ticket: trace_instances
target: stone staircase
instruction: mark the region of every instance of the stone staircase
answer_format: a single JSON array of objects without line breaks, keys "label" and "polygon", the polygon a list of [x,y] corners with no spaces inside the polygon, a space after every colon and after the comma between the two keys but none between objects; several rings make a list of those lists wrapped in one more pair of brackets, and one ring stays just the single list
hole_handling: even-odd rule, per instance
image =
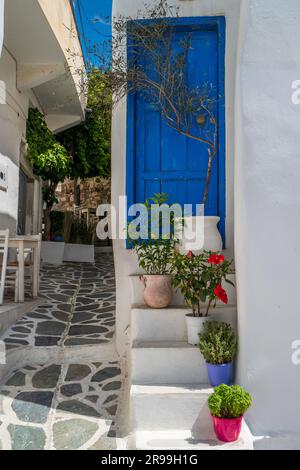
[{"label": "stone staircase", "polygon": [[[154,310],[143,305],[143,291],[138,276],[131,276],[133,303],[131,314],[131,346],[130,369],[131,382],[130,399],[130,412],[133,435],[133,449],[168,449],[172,450],[205,449],[209,450],[226,449],[240,450],[253,449],[253,439],[245,422],[238,442],[227,444],[218,441],[213,433],[212,422],[206,402],[212,390],[208,384],[206,365],[197,347],[190,346],[187,342],[185,320],[185,315],[189,310],[184,304],[182,297],[175,291],[173,297],[173,306],[166,309]],[[229,298],[228,306],[218,305],[214,313],[214,319],[226,321],[236,328],[236,307],[235,290],[229,286],[228,290]]]}]

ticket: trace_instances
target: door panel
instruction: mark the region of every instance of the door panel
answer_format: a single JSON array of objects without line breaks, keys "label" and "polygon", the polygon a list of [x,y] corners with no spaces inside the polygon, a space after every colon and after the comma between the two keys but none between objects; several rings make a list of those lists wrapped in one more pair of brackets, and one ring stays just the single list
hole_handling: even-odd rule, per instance
[{"label": "door panel", "polygon": [[[126,170],[135,172],[134,187],[129,188],[129,192],[133,197],[133,202],[144,202],[146,198],[151,196],[156,192],[164,192],[168,194],[170,203],[193,204],[195,213],[195,205],[201,203],[205,186],[208,157],[207,146],[204,144],[180,134],[169,126],[164,118],[143,96],[137,93],[134,99],[134,127],[133,132],[135,136],[133,140],[133,163]],[[223,83],[220,79],[224,73],[223,59],[220,52],[221,48],[220,44],[221,38],[217,23],[212,22],[204,27],[197,25],[195,18],[195,23],[191,29],[185,26],[178,30],[173,46],[177,50],[182,39],[189,33],[191,40],[191,46],[189,50],[186,71],[187,82],[192,87],[197,86],[201,87],[205,84],[212,84],[210,94],[215,100],[214,114],[218,117],[222,114],[220,108],[220,96],[224,94]],[[226,157],[218,151],[214,161],[209,195],[205,210],[205,215],[218,215],[222,218],[221,231],[224,226],[224,211],[220,202],[224,194],[220,195],[220,187],[224,189],[223,174],[220,174],[220,160]],[[153,75],[153,68],[145,56],[139,59]],[[224,137],[225,122],[219,122],[219,133]],[[202,136],[210,124],[206,121],[200,131]],[[194,128],[195,134],[199,136],[199,130]],[[195,120],[193,125],[198,126]]]}]

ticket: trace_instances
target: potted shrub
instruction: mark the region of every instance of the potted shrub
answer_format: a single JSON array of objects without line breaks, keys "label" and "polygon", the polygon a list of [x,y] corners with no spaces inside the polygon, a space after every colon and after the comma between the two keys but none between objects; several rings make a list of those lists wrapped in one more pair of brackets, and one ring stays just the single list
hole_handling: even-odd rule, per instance
[{"label": "potted shrub", "polygon": [[222,286],[223,281],[232,284],[232,282],[227,278],[228,274],[232,273],[232,261],[226,261],[223,255],[215,253],[204,252],[196,256],[190,251],[187,255],[174,251],[172,258],[172,282],[174,287],[180,289],[187,305],[191,307],[192,312],[186,315],[187,332],[189,345],[199,345],[199,338],[198,336],[202,329],[203,323],[211,319],[210,312],[212,308],[215,308],[218,298],[222,302],[228,304],[228,297],[226,292]]},{"label": "potted shrub", "polygon": [[51,240],[57,242],[64,242],[63,233],[64,217],[64,213],[59,211],[53,211],[50,213],[51,227]]},{"label": "potted shrub", "polygon": [[203,330],[199,335],[199,344],[200,350],[203,355],[206,362],[210,384],[215,387],[221,384],[229,385],[231,383],[233,367],[233,362],[237,353],[237,340],[236,335],[232,327],[228,323],[212,321],[204,323]]},{"label": "potted shrub", "polygon": [[[128,236],[130,245],[134,248],[137,254],[140,268],[144,270],[145,274],[141,275],[140,278],[144,286],[144,300],[147,305],[152,308],[165,308],[170,305],[172,298],[172,290],[170,270],[170,261],[174,243],[173,236],[171,233],[165,237],[162,233],[161,220],[162,219],[158,218],[156,234],[148,230],[148,238],[142,239],[134,239],[132,230],[129,223],[128,230]],[[149,220],[149,216],[152,216],[151,209],[153,204],[160,206],[167,200],[167,195],[163,194],[156,194],[151,198],[147,199],[144,205],[147,215],[147,227]],[[153,220],[151,219],[151,230],[153,230]],[[173,223],[171,219],[171,228]]]},{"label": "potted shrub", "polygon": [[214,389],[214,393],[208,398],[208,406],[212,417],[214,430],[217,437],[220,441],[229,442],[233,442],[239,439],[242,426],[243,417],[245,413],[250,407],[252,404],[252,398],[250,394],[241,387],[236,385],[232,386],[228,386],[223,384]]}]

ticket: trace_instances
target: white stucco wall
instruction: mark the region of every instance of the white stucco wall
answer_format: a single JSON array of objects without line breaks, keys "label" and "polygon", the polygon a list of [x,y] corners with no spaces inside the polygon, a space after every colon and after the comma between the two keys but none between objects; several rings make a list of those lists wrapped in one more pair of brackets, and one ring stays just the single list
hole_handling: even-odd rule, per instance
[{"label": "white stucco wall", "polygon": [[[188,1],[172,0],[168,4],[179,5],[182,16],[186,17],[199,16],[213,16],[224,15],[226,19],[226,78],[225,82],[226,92],[226,227],[227,253],[229,257],[233,256],[233,172],[234,150],[234,113],[235,79],[237,43],[240,9],[240,0],[194,0]],[[135,257],[130,251],[126,250],[123,240],[116,240],[114,244],[115,263],[116,267],[117,295],[117,345],[120,355],[126,354],[129,331],[131,298],[128,275],[138,272],[138,265]],[[125,195],[126,163],[126,102],[119,103],[114,112],[112,130],[113,134],[112,145],[112,202],[118,209],[118,197]],[[142,0],[113,0],[113,16],[122,15],[136,17],[138,11],[143,11],[143,5],[152,3]],[[153,4],[157,3],[153,0]]]},{"label": "white stucco wall", "polygon": [[[257,448],[300,448],[300,367],[292,364],[292,343],[300,338],[300,310],[299,303],[300,255],[299,244],[300,222],[300,144],[299,140],[300,106],[292,103],[292,83],[300,78],[299,42],[300,38],[300,0],[208,0],[174,1],[181,6],[182,16],[225,15],[227,24],[226,47],[226,198],[227,210],[226,229],[229,255],[234,255],[237,272],[239,343],[238,381],[253,393],[254,403],[246,418],[255,434],[270,437],[257,442]],[[123,241],[115,241],[114,247],[117,281],[117,346],[121,355],[125,354],[130,322],[129,314],[131,301],[128,275],[138,271],[136,260],[131,252],[125,250]],[[126,105],[123,101],[115,110],[113,120],[112,200],[118,208],[118,195],[125,195],[126,161]],[[114,0],[114,14],[135,15],[138,8],[142,8],[143,1]]]},{"label": "white stucco wall", "polygon": [[299,136],[300,116],[300,106],[293,105],[291,99],[291,83],[300,78],[300,57],[299,52],[300,30],[300,2],[296,0],[244,0],[241,17],[239,61],[237,84],[235,183],[235,254],[237,273],[240,351],[239,358],[239,380],[254,394],[254,404],[248,415],[253,431],[257,434],[269,434],[274,437],[282,436],[281,444],[275,439],[265,441],[264,445],[300,447],[300,434],[293,439],[293,433],[300,433],[300,367],[291,364],[292,342],[300,338],[300,318],[299,295],[300,263],[299,239],[300,227],[300,140]]},{"label": "white stucco wall", "polygon": [[9,228],[13,234],[16,229],[16,224],[18,212],[18,194],[19,172],[20,146],[22,137],[25,139],[26,133],[26,120],[29,101],[29,97],[19,92],[16,88],[16,63],[14,59],[4,47],[2,51],[0,62],[0,162],[8,167],[7,173],[8,187],[6,191],[0,190],[0,228]]},{"label": "white stucco wall", "polygon": [[[7,177],[8,185],[6,190],[0,189],[0,228],[9,228],[13,235],[16,231],[19,196],[19,171],[20,165],[30,179],[27,196],[26,233],[41,231],[42,208],[41,185],[39,178],[33,181],[32,169],[26,158],[26,121],[30,104],[38,108],[48,116],[53,131],[65,126],[70,127],[84,119],[85,98],[79,97],[79,73],[66,73],[65,63],[71,65],[70,51],[74,52],[76,59],[71,60],[73,66],[83,69],[84,65],[79,38],[74,35],[75,23],[71,6],[68,0],[39,0],[31,2],[25,2],[17,0],[5,2],[5,16],[4,13],[4,0],[0,0],[0,165],[2,169],[7,167]],[[61,70],[57,76],[63,75],[62,81],[54,83],[55,71],[61,65]],[[3,47],[3,15],[5,32]],[[23,20],[26,9],[26,21]],[[20,161],[21,149],[23,156]]]}]

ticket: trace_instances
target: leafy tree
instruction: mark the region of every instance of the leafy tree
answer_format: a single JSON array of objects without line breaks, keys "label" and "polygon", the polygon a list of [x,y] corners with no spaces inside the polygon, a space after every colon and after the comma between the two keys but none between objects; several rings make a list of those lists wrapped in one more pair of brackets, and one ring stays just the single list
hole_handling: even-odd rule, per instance
[{"label": "leafy tree", "polygon": [[111,153],[110,149],[111,131],[111,110],[112,104],[111,95],[106,86],[106,75],[97,69],[92,69],[88,75],[88,91],[87,102],[88,110],[85,121],[79,125],[75,127],[62,132],[57,135],[57,139],[67,150],[71,157],[71,162],[70,176],[76,180],[77,177],[83,178],[97,176],[110,176],[110,161]]},{"label": "leafy tree", "polygon": [[27,123],[28,156],[33,168],[34,173],[39,176],[44,180],[43,197],[46,204],[46,208],[44,212],[45,220],[45,230],[44,236],[47,240],[51,229],[50,213],[52,206],[56,202],[55,193],[58,183],[64,180],[70,171],[70,158],[65,148],[57,142],[53,134],[49,129],[42,114],[38,109],[30,108]]},{"label": "leafy tree", "polygon": [[[113,19],[114,34],[111,41],[95,43],[90,48],[92,63],[104,72],[115,103],[119,102],[131,94],[137,94],[145,99],[152,106],[159,111],[168,126],[187,138],[202,144],[207,151],[205,158],[207,164],[205,189],[201,195],[203,205],[207,202],[210,186],[214,159],[218,149],[218,132],[219,124],[217,118],[218,97],[212,83],[202,83],[198,85],[189,84],[186,75],[189,57],[189,52],[192,48],[192,37],[189,31],[182,35],[182,39],[176,43],[178,47],[173,47],[177,37],[177,19],[180,15],[180,7],[169,4],[168,0],[158,0],[154,3],[148,2],[143,3],[143,8],[137,13],[138,20],[133,16],[119,15]],[[107,61],[108,50],[112,50],[111,62]]]}]

